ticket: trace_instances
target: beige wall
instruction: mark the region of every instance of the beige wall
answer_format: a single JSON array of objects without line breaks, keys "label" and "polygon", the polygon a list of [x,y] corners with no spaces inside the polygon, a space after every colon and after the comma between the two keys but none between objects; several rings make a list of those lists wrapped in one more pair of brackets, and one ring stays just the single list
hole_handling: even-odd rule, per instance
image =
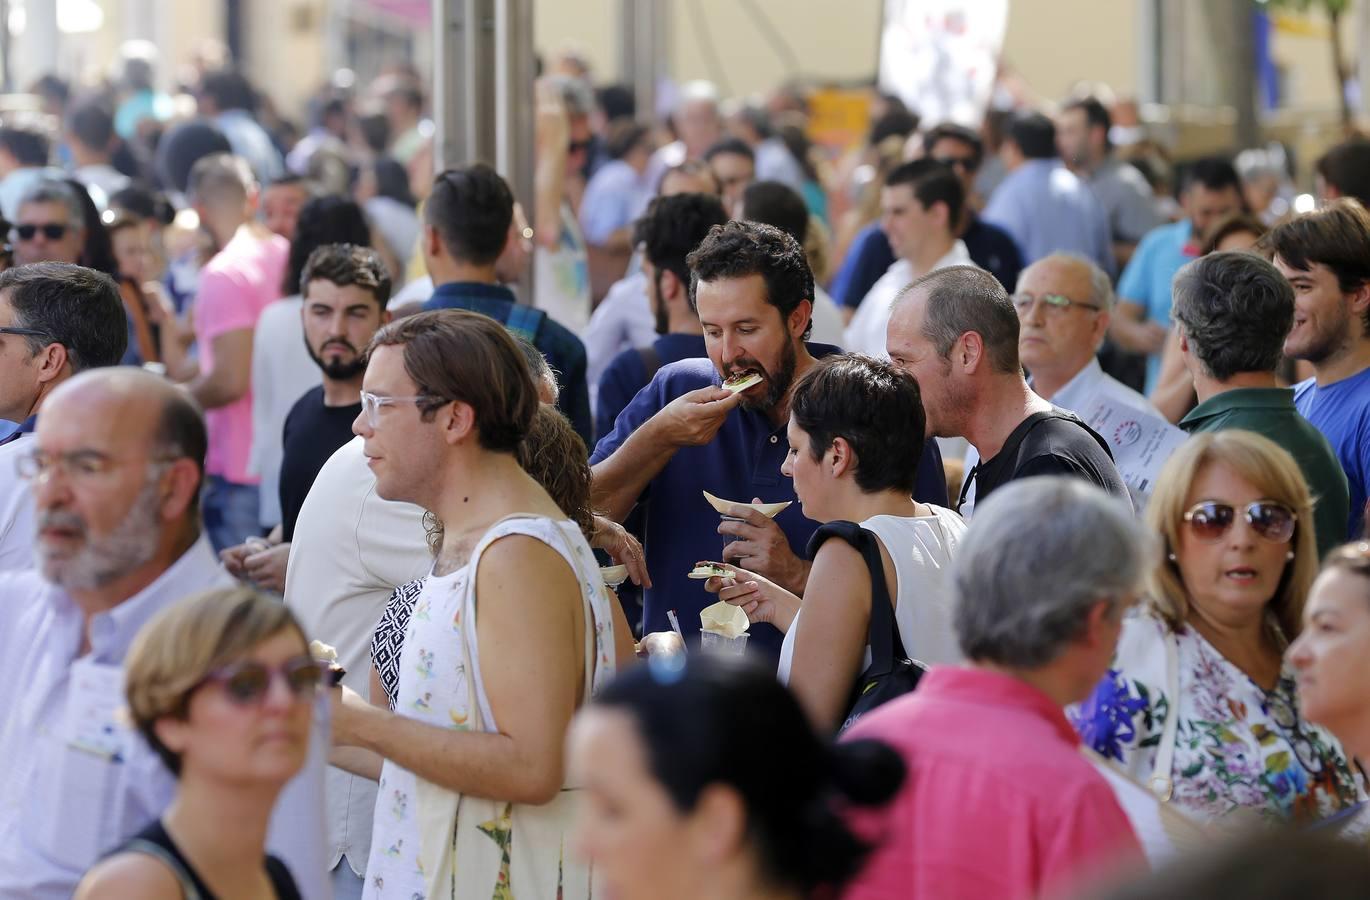
[{"label": "beige wall", "polygon": [[1035,96],[1048,101],[1060,100],[1080,81],[1103,82],[1119,94],[1133,94],[1137,89],[1138,57],[1138,25],[1137,4],[1130,0],[1010,0],[1009,20],[1004,42],[1003,59]]}]

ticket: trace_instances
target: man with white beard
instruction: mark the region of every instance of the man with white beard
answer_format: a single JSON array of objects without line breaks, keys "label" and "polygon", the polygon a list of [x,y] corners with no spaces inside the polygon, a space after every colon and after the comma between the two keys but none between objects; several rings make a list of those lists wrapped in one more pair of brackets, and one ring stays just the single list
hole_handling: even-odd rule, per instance
[{"label": "man with white beard", "polygon": [[[0,572],[0,756],[8,769],[0,787],[0,900],[68,898],[86,869],[164,812],[174,793],[175,777],[123,717],[123,659],[137,631],[156,613],[188,595],[230,584],[200,527],[199,500],[207,441],[204,420],[188,394],[160,378],[135,368],[106,369],[76,375],[52,391],[17,467],[33,493],[36,527],[35,570]],[[309,762],[282,794],[272,819],[269,848],[287,863],[305,898],[328,898],[321,808],[327,710],[319,707]]]}]

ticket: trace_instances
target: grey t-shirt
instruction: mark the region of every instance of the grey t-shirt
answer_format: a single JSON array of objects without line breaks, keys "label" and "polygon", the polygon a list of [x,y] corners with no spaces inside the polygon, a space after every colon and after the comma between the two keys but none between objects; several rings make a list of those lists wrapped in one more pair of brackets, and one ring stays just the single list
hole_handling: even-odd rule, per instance
[{"label": "grey t-shirt", "polygon": [[1144,235],[1163,221],[1157,209],[1150,186],[1142,174],[1132,166],[1110,157],[1090,176],[1089,184],[1106,213],[1112,241],[1124,243],[1136,243]]}]

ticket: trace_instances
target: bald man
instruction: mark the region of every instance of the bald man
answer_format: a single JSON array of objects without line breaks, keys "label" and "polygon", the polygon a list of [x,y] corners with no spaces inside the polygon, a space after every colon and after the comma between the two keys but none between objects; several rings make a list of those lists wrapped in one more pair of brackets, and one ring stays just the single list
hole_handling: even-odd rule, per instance
[{"label": "bald man", "polygon": [[[32,487],[37,522],[36,569],[0,575],[0,759],[7,761],[7,777],[0,781],[0,900],[67,898],[88,866],[162,814],[174,794],[175,778],[122,718],[122,663],[135,634],[154,614],[188,595],[230,583],[201,531],[198,502],[207,443],[204,421],[188,394],[152,374],[129,368],[96,370],[73,377],[52,392],[19,469]],[[270,845],[289,866],[306,897],[327,897],[321,800],[327,720],[316,717],[316,739],[307,768],[288,785],[273,816]]]}]

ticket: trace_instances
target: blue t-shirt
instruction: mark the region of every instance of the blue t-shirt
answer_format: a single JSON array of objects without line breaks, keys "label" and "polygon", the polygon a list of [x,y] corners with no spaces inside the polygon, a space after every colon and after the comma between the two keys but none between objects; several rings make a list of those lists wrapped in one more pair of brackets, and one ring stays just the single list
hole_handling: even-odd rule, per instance
[{"label": "blue t-shirt", "polygon": [[1365,508],[1370,491],[1370,367],[1352,376],[1320,388],[1314,379],[1309,379],[1295,386],[1294,402],[1298,411],[1327,438],[1347,476],[1350,502],[1350,513],[1346,539],[1353,540],[1362,536]]},{"label": "blue t-shirt", "polygon": [[[596,437],[601,438],[610,433],[618,416],[638,392],[651,381],[643,361],[642,348],[635,347],[623,351],[612,359],[601,377],[598,389],[598,405],[596,411]],[[650,347],[656,356],[656,369],[684,359],[707,357],[707,353],[704,336],[691,334],[666,334],[656,339]]]},{"label": "blue t-shirt", "polygon": [[[1120,299],[1144,306],[1146,321],[1153,321],[1167,327],[1170,323],[1171,295],[1171,283],[1176,273],[1183,265],[1197,257],[1197,252],[1187,252],[1191,247],[1192,225],[1187,219],[1176,223],[1160,226],[1147,233],[1138,244],[1117,285],[1117,294]],[[1149,394],[1155,386],[1159,373],[1161,354],[1157,353],[1148,356],[1145,392]]]},{"label": "blue t-shirt", "polygon": [[[758,496],[764,502],[796,501],[792,480],[779,471],[788,451],[786,423],[775,425],[762,413],[739,407],[730,413],[713,441],[706,445],[679,448],[639,498],[639,507],[645,507],[644,551],[654,587],[644,592],[644,633],[670,630],[666,610],[675,610],[683,633],[692,640],[699,629],[699,612],[718,599],[686,574],[701,560],[720,561],[724,547],[734,539],[717,533],[721,517],[703,497],[703,490],[725,499],[747,502]],[[721,384],[710,359],[686,359],[663,367],[620,413],[612,432],[600,439],[591,458],[592,465],[606,459],[639,427],[673,400],[690,391]],[[930,440],[919,463],[915,497],[924,502],[947,505],[945,479],[936,442]],[[801,558],[818,523],[805,518],[797,501],[775,517],[795,554]],[[776,657],[783,636],[769,624],[753,625],[749,643]],[[809,351],[818,358],[838,351],[830,345],[810,344]]]}]

